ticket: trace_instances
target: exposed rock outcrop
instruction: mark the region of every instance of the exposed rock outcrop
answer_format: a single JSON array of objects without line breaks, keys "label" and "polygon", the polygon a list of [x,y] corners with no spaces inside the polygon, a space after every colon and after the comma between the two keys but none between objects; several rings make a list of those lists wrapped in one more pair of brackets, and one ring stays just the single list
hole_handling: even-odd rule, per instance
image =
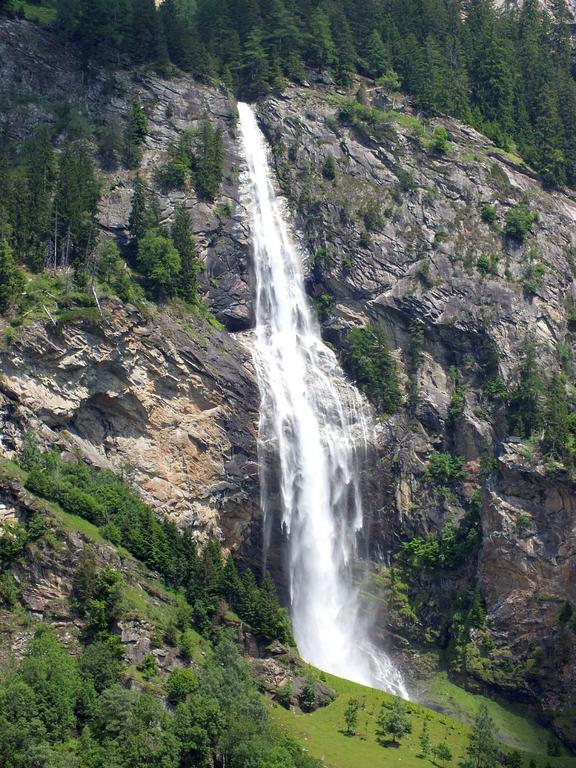
[{"label": "exposed rock outcrop", "polygon": [[101,323],[77,322],[58,331],[49,324],[25,329],[1,356],[0,411],[3,453],[9,455],[19,447],[24,429],[32,427],[44,443],[78,454],[91,463],[121,471],[153,507],[182,526],[194,527],[202,536],[216,535],[233,544],[241,541],[258,512],[258,478],[255,425],[259,399],[248,353],[225,332],[216,331],[205,319],[193,318],[189,334],[164,314],[145,318],[139,311],[111,300],[104,302]]}]

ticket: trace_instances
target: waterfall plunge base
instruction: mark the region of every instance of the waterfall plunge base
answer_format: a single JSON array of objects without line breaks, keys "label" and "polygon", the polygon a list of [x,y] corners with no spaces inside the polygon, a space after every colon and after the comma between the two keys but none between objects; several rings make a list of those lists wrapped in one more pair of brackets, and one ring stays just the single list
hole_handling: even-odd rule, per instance
[{"label": "waterfall plunge base", "polygon": [[[267,146],[252,109],[247,104],[238,104],[240,128],[247,165],[256,279],[256,334],[254,357],[261,397],[259,444],[273,446],[277,458],[282,518],[288,540],[291,612],[294,634],[301,656],[308,662],[333,674],[408,697],[402,678],[386,655],[370,642],[369,628],[360,615],[358,594],[352,583],[350,566],[355,553],[356,536],[363,522],[359,463],[365,458],[372,424],[370,411],[356,390],[347,382],[332,351],[323,344],[318,325],[310,310],[304,287],[302,256],[290,238],[282,203],[274,193],[267,157]],[[267,489],[266,462],[261,461],[263,514],[270,520],[274,514]]]}]

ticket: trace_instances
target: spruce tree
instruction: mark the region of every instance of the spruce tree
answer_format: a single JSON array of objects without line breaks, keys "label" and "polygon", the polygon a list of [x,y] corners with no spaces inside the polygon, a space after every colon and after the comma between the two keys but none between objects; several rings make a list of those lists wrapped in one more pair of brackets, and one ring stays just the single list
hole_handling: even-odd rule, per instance
[{"label": "spruce tree", "polygon": [[489,714],[485,704],[481,704],[477,714],[470,734],[465,756],[462,762],[462,768],[496,768],[499,764],[499,752],[497,742],[497,734],[495,726]]},{"label": "spruce tree", "polygon": [[198,300],[199,277],[201,270],[201,265],[196,253],[195,241],[193,236],[190,216],[183,204],[178,204],[175,209],[174,218],[171,229],[171,238],[180,256],[181,268],[179,286],[179,293],[187,302],[194,303]]}]

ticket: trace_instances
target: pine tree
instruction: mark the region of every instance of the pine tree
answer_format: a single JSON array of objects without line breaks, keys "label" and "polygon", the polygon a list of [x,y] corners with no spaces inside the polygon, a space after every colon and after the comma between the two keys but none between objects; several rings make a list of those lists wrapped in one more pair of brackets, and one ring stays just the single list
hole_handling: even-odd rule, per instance
[{"label": "pine tree", "polygon": [[5,312],[9,305],[17,299],[19,294],[23,290],[24,281],[23,277],[14,260],[12,249],[5,238],[0,241],[0,313]]},{"label": "pine tree", "polygon": [[179,290],[180,295],[188,302],[193,303],[198,300],[199,276],[201,269],[201,265],[196,253],[196,248],[192,230],[192,224],[190,216],[183,204],[178,204],[175,209],[174,218],[171,229],[171,238],[180,256],[181,266]]},{"label": "pine tree", "polygon": [[462,763],[462,768],[496,768],[499,764],[499,752],[497,742],[497,734],[494,723],[489,715],[488,710],[485,704],[481,704],[473,725],[464,759]]},{"label": "pine tree", "polygon": [[511,424],[523,437],[528,437],[541,425],[542,417],[542,409],[541,405],[542,395],[542,381],[540,377],[536,357],[536,350],[534,342],[529,338],[524,341],[521,349],[522,359],[518,382],[512,394],[511,403]]},{"label": "pine tree", "polygon": [[242,74],[249,97],[256,97],[266,92],[268,88],[270,77],[268,57],[263,45],[263,39],[261,30],[257,28],[250,32],[244,45],[242,57]]},{"label": "pine tree", "polygon": [[572,461],[574,457],[576,446],[570,432],[569,423],[570,408],[566,388],[566,381],[562,374],[554,373],[547,389],[543,418],[544,434],[542,445],[544,452],[558,459]]},{"label": "pine tree", "polygon": [[374,29],[371,34],[367,46],[365,56],[366,68],[371,77],[376,79],[382,76],[388,69],[390,65],[390,59],[386,48],[378,31]]},{"label": "pine tree", "polygon": [[140,177],[137,176],[134,183],[131,211],[129,218],[129,229],[132,240],[135,244],[142,238],[148,230],[156,228],[159,224],[159,214],[158,203],[154,195],[147,191]]},{"label": "pine tree", "polygon": [[325,11],[320,8],[316,8],[311,14],[309,22],[309,35],[307,43],[307,51],[311,65],[323,68],[329,68],[336,62],[336,50],[333,38],[329,19]]},{"label": "pine tree", "polygon": [[215,129],[209,119],[204,117],[197,137],[193,161],[193,177],[194,185],[198,193],[209,200],[213,200],[217,195],[221,185],[223,173],[224,161],[222,134],[221,129]]}]

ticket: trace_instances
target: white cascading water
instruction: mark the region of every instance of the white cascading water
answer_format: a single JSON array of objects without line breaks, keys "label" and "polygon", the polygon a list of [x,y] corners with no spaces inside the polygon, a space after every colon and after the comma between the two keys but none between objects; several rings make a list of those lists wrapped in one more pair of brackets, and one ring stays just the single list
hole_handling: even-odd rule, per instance
[{"label": "white cascading water", "polygon": [[273,446],[280,500],[269,493],[268,462],[261,460],[263,510],[265,517],[275,514],[271,504],[282,505],[282,522],[288,540],[291,612],[294,635],[302,658],[315,666],[336,675],[408,697],[400,674],[385,655],[370,642],[368,627],[359,614],[359,597],[352,583],[350,568],[355,551],[356,535],[363,523],[359,460],[365,456],[372,424],[371,415],[363,399],[346,380],[332,351],[323,342],[305,293],[301,254],[290,238],[284,203],[275,195],[268,163],[267,145],[250,105],[238,104],[239,119],[244,152],[248,167],[247,181],[254,247],[256,283],[256,335],[254,355],[261,397],[259,441],[265,453]]}]

